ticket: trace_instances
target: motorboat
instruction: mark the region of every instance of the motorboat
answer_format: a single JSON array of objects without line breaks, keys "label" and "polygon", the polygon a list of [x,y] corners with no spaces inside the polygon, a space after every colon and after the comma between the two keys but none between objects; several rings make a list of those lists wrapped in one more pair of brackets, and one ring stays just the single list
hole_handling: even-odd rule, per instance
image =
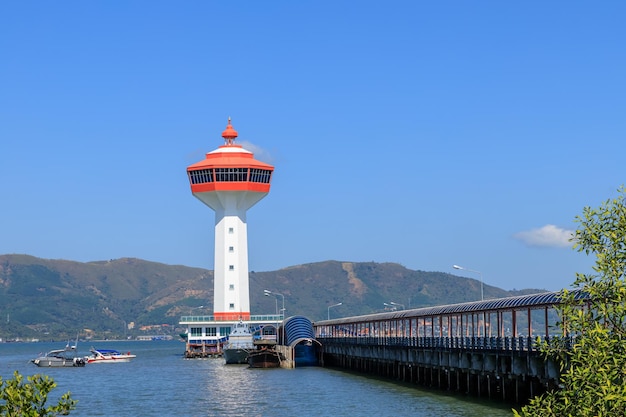
[{"label": "motorboat", "polygon": [[96,363],[122,363],[129,362],[137,356],[129,352],[123,353],[117,350],[111,349],[96,349],[92,347],[90,350],[91,355],[84,357],[85,361],[89,364]]},{"label": "motorboat", "polygon": [[253,335],[250,331],[248,324],[247,324],[242,321],[238,321],[234,326],[228,337],[228,341],[223,345],[223,355],[226,364],[247,364],[249,351],[255,349],[253,342]]},{"label": "motorboat", "polygon": [[70,346],[69,344],[63,349],[52,350],[30,361],[38,367],[84,367],[86,363],[85,359],[76,355],[76,346]]},{"label": "motorboat", "polygon": [[248,363],[250,368],[276,368],[280,367],[281,359],[280,353],[275,349],[276,341],[263,339],[253,341],[257,349],[251,350],[248,355]]}]

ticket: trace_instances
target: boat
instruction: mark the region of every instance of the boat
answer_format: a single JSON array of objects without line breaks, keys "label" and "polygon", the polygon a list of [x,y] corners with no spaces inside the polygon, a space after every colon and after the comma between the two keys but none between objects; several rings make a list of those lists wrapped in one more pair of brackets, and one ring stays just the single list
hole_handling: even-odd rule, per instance
[{"label": "boat", "polygon": [[71,346],[69,344],[63,349],[52,350],[30,361],[38,367],[84,367],[86,363],[85,359],[76,355],[76,346]]},{"label": "boat", "polygon": [[170,335],[155,335],[150,337],[152,341],[160,341],[167,340],[171,340],[174,338]]},{"label": "boat", "polygon": [[228,337],[228,341],[223,345],[223,355],[226,364],[248,364],[248,353],[255,348],[253,341],[253,334],[251,333],[248,325],[242,321],[235,323],[234,327]]},{"label": "boat", "polygon": [[251,350],[248,355],[248,363],[250,368],[276,368],[280,367],[281,358],[279,353],[275,348],[277,342],[273,340],[262,339],[253,341],[256,348],[255,350]]},{"label": "boat", "polygon": [[122,363],[129,362],[137,356],[129,352],[123,353],[113,349],[96,349],[92,347],[90,350],[91,355],[84,357],[85,361],[89,364],[96,363]]}]

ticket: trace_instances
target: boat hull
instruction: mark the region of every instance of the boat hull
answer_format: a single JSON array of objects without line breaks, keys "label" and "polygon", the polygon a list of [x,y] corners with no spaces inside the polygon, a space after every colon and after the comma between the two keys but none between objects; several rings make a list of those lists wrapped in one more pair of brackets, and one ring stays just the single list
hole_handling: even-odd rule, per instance
[{"label": "boat hull", "polygon": [[135,356],[136,355],[132,355],[132,356],[125,357],[93,358],[88,358],[87,361],[88,364],[105,363],[127,363],[131,361]]},{"label": "boat hull", "polygon": [[280,367],[280,360],[279,353],[272,349],[265,349],[257,351],[250,352],[248,356],[248,361],[249,367],[254,368],[276,368]]},{"label": "boat hull", "polygon": [[225,348],[223,351],[223,355],[226,364],[248,364],[248,359],[249,351],[245,349],[239,348]]},{"label": "boat hull", "polygon": [[129,362],[137,356],[130,353],[123,353],[113,349],[99,349],[91,348],[90,350],[93,355],[87,356],[83,359],[89,364],[104,363],[125,363]]},{"label": "boat hull", "polygon": [[66,359],[41,357],[36,359],[32,360],[32,363],[39,367],[84,367],[86,363],[84,359],[80,358],[70,358]]}]

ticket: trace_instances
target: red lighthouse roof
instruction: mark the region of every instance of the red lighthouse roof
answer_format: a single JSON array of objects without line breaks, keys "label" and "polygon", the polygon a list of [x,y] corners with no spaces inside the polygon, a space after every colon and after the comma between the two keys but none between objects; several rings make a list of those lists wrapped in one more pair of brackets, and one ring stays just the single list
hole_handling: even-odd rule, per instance
[{"label": "red lighthouse roof", "polygon": [[233,128],[229,117],[227,128],[221,133],[226,143],[217,149],[206,154],[206,159],[190,165],[187,170],[193,193],[219,191],[248,191],[265,193],[269,192],[271,177],[274,169],[272,165],[256,160],[251,152],[233,143],[239,133]]}]

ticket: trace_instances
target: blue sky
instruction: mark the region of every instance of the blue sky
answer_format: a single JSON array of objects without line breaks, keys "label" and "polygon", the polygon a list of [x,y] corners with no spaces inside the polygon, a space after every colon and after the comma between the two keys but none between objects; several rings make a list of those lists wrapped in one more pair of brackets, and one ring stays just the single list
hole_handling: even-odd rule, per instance
[{"label": "blue sky", "polygon": [[626,127],[626,3],[620,1],[588,2],[414,1],[361,2],[335,1],[299,2],[121,1],[3,2],[0,11],[0,254],[23,253],[45,258],[88,261],[127,257],[213,269],[213,212],[191,195],[185,169],[224,142],[220,136],[230,116],[240,140],[257,158],[276,166],[270,194],[248,212],[250,270],[264,271],[324,260],[396,262],[414,270],[441,271],[478,279],[476,272],[452,270],[453,263],[481,272],[485,283],[506,289],[541,288],[556,290],[571,285],[577,272],[590,272],[594,259],[573,250],[567,240],[585,206],[595,207],[614,196],[625,181]]}]

